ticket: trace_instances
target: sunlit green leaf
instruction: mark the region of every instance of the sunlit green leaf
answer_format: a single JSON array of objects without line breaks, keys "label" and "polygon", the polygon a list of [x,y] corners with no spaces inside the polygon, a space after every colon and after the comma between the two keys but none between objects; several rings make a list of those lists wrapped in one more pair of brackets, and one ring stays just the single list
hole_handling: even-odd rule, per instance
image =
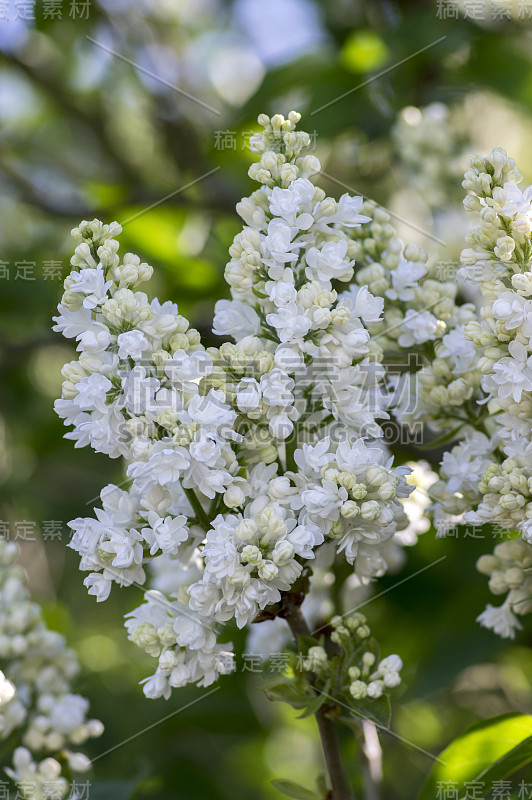
[{"label": "sunlit green leaf", "polygon": [[504,755],[488,768],[478,775],[476,779],[482,782],[487,786],[508,777],[532,762],[532,736],[524,740],[518,745]]},{"label": "sunlit green leaf", "polygon": [[[493,780],[504,776],[505,765],[505,757],[507,757],[506,768],[513,770],[512,764],[519,768],[522,758],[526,758],[528,747],[524,745],[520,752],[512,756],[512,751],[532,736],[532,715],[509,713],[478,723],[456,739],[442,752],[430,773],[418,800],[435,800],[438,783],[446,781],[456,782],[463,793],[465,783],[477,779],[482,780],[482,776],[490,775],[493,767]],[[496,770],[495,762],[500,762]]]}]

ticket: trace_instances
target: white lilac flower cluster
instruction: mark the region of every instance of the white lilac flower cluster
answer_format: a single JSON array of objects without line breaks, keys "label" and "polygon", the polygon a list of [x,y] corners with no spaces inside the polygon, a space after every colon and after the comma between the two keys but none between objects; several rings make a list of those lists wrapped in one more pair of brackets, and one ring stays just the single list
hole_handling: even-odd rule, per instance
[{"label": "white lilac flower cluster", "polygon": [[87,718],[89,704],[86,698],[71,691],[72,683],[79,669],[75,654],[65,646],[64,638],[56,632],[47,629],[39,606],[30,600],[24,570],[16,562],[19,547],[13,542],[0,541],[0,657],[2,668],[0,675],[0,739],[21,744],[15,749],[12,766],[5,771],[19,786],[19,796],[44,800],[66,797],[69,789],[68,779],[62,774],[63,766],[67,772],[85,772],[90,766],[90,760],[82,753],[70,750],[103,733],[102,722]]},{"label": "white lilac flower cluster", "polygon": [[482,624],[505,636],[512,636],[519,625],[515,615],[532,612],[532,587],[528,579],[529,561],[532,550],[532,223],[532,187],[519,188],[522,177],[513,160],[501,148],[495,148],[487,157],[473,156],[463,184],[468,192],[464,202],[466,209],[477,214],[479,225],[470,231],[468,247],[462,251],[459,277],[478,290],[480,307],[477,317],[464,325],[463,336],[475,347],[481,394],[475,428],[464,429],[464,439],[443,456],[440,479],[431,491],[444,511],[471,525],[491,524],[512,535],[519,531],[523,540],[504,543],[495,549],[495,555],[480,560],[478,569],[491,575],[490,586],[495,593],[509,592],[502,608],[489,607],[479,618]]},{"label": "white lilac flower cluster", "polygon": [[[146,602],[128,616],[126,625],[131,639],[158,660],[155,674],[145,682],[145,693],[151,697],[168,696],[172,688],[192,682],[207,685],[234,667],[231,644],[225,642],[223,624],[233,620],[242,628],[294,587],[310,562],[327,569],[336,558],[346,558],[362,580],[384,573],[395,533],[410,524],[401,504],[415,487],[406,483],[409,468],[395,467],[380,440],[392,400],[377,331],[382,331],[385,300],[409,305],[399,312],[405,344],[443,334],[446,325],[432,315],[413,324],[407,315],[419,312],[431,289],[427,279],[418,293],[425,257],[418,248],[405,249],[392,235],[384,212],[372,205],[370,218],[360,197],[329,198],[309,180],[321,170],[318,158],[308,153],[309,135],[295,130],[299,115],[292,111],[287,118],[260,116],[264,132],[251,137],[251,150],[261,156],[249,173],[261,186],[236,207],[245,224],[231,247],[226,273],[232,299],[217,302],[213,333],[235,340],[206,349],[172,302],[161,304],[135,288],[151,275],[151,269],[132,254],[119,255],[116,223],[84,222],[72,233],[78,242],[54,329],[78,342],[79,358],[65,366],[63,394],[55,409],[73,429],[67,436],[102,453],[125,457],[128,488],[105,487],[95,517],[74,519],[71,546],[79,552],[89,592],[103,602],[114,584],[143,586]],[[438,311],[450,318],[455,308],[449,286]],[[369,226],[362,240],[354,232]],[[374,254],[358,265],[361,254]],[[397,342],[385,332],[382,341]]]},{"label": "white lilac flower cluster", "polygon": [[232,300],[217,303],[214,324],[215,334],[234,337],[240,350],[250,336],[259,336],[273,356],[273,370],[259,381],[250,377],[237,386],[237,405],[257,419],[266,412],[272,435],[285,439],[291,433],[294,421],[306,419],[313,400],[337,421],[362,434],[380,436],[379,419],[387,419],[387,397],[383,384],[383,369],[379,362],[381,348],[374,347],[367,327],[382,320],[383,300],[370,294],[367,286],[352,285],[343,293],[334,287],[351,282],[355,264],[351,231],[370,218],[360,212],[363,198],[344,195],[337,202],[308,180],[321,169],[316,156],[301,154],[310,142],[307,134],[292,131],[299,114],[288,119],[260,117],[259,122],[265,126],[264,133],[251,137],[251,151],[262,154],[259,162],[251,167],[249,175],[263,186],[236,206],[246,225],[236,237],[230,251],[231,259],[224,273],[231,288]]}]

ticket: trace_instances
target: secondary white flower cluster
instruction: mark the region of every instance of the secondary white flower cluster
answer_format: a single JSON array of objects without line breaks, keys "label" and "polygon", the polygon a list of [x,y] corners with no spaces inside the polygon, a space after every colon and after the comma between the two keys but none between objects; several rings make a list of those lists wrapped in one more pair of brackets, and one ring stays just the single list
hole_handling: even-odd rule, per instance
[{"label": "secondary white flower cluster", "polygon": [[466,424],[475,416],[480,387],[476,348],[464,335],[465,324],[476,317],[474,305],[459,299],[456,280],[438,265],[428,266],[426,253],[415,245],[405,244],[397,237],[388,212],[366,201],[361,210],[372,217],[372,221],[353,230],[351,235],[355,241],[354,255],[359,267],[354,278],[358,284],[367,284],[371,292],[384,297],[383,325],[369,327],[374,341],[385,355],[393,415],[402,425],[413,428],[423,422],[436,431],[451,431],[460,419]]},{"label": "secondary white flower cluster", "polygon": [[503,637],[513,637],[515,630],[522,628],[514,613],[527,614],[532,612],[532,547],[521,539],[500,543],[495,548],[493,555],[482,556],[477,563],[477,567],[480,572],[490,576],[489,587],[494,594],[508,594],[502,606],[496,607],[489,605],[478,619],[484,626],[490,628]]},{"label": "secondary white flower cluster", "polygon": [[[469,191],[464,201],[465,208],[478,214],[479,225],[470,231],[468,247],[462,251],[459,277],[468,285],[477,287],[480,309],[476,318],[467,322],[460,335],[476,350],[476,364],[481,392],[477,399],[478,410],[475,416],[469,408],[469,421],[473,427],[464,428],[464,439],[443,457],[440,479],[431,490],[443,511],[468,524],[478,525],[491,524],[506,532],[519,531],[523,542],[506,542],[495,549],[496,556],[481,560],[481,571],[492,574],[491,587],[496,593],[509,592],[504,605],[498,609],[489,606],[479,621],[502,635],[512,636],[519,625],[515,615],[531,612],[530,594],[532,588],[524,572],[516,584],[516,572],[532,551],[532,274],[531,270],[532,240],[532,188],[519,189],[522,177],[513,160],[501,148],[495,148],[487,157],[475,156],[470,159],[463,186]],[[501,570],[495,565],[498,557],[515,560],[517,565],[506,564],[504,575],[508,574],[508,581],[503,580]]]},{"label": "secondary white flower cluster", "polygon": [[470,192],[465,201],[466,207],[480,212],[480,226],[471,232],[470,247],[463,251],[461,275],[467,280],[479,286],[482,305],[479,321],[468,324],[465,333],[481,351],[479,367],[482,374],[482,387],[488,399],[488,408],[491,415],[497,414],[497,437],[501,440],[503,453],[525,468],[530,465],[532,432],[532,299],[532,273],[530,269],[531,248],[532,188],[521,191],[517,185],[523,178],[512,160],[501,149],[496,149],[485,159],[478,157],[471,159],[471,168],[466,174],[464,185]]},{"label": "secondary white flower cluster", "polygon": [[436,521],[442,522],[437,526],[441,535],[446,533],[446,526],[450,527],[457,522],[464,522],[464,515],[479,501],[479,483],[487,468],[492,464],[493,444],[492,439],[485,434],[469,427],[460,443],[444,453],[440,466],[439,479],[430,488],[430,494],[438,503],[434,514]]},{"label": "secondary white flower cluster", "polygon": [[69,789],[68,779],[61,774],[64,766],[68,772],[85,772],[90,766],[90,761],[83,753],[69,750],[104,732],[101,721],[87,718],[89,704],[86,698],[70,690],[79,668],[75,654],[67,648],[63,637],[47,628],[43,620],[40,607],[29,598],[24,571],[17,564],[18,546],[12,542],[0,541],[0,657],[3,671],[0,675],[0,740],[12,739],[21,744],[14,752],[13,765],[5,771],[19,784],[19,796],[43,800],[65,797]]},{"label": "secondary white flower cluster", "polygon": [[[207,685],[235,667],[231,644],[227,643],[223,625],[233,620],[242,628],[294,588],[308,565],[317,564],[317,575],[325,575],[337,559],[346,559],[360,582],[384,573],[397,559],[398,548],[424,530],[418,504],[406,500],[417,482],[407,483],[410,467],[394,467],[381,436],[392,411],[401,419],[430,418],[436,427],[450,427],[454,412],[476,391],[469,372],[476,350],[461,329],[473,316],[473,306],[456,303],[456,284],[431,275],[424,252],[397,239],[387,212],[356,197],[329,198],[309,180],[321,168],[316,157],[308,153],[309,135],[294,130],[300,116],[292,112],[287,118],[260,116],[264,132],[251,137],[251,149],[261,157],[249,173],[261,186],[237,205],[245,225],[232,244],[226,274],[232,299],[217,302],[213,333],[235,340],[206,348],[173,303],[151,300],[137,287],[153,270],[132,254],[120,255],[116,237],[121,226],[85,221],[72,232],[78,242],[54,329],[78,343],[79,358],[64,367],[63,397],[55,403],[76,443],[126,460],[127,488],[105,486],[95,517],[73,519],[71,546],[79,552],[89,592],[103,602],[114,584],[143,586],[146,602],[127,617],[129,637],[158,661],[154,675],[144,683],[148,697],[168,696],[172,688],[192,682]],[[440,398],[430,389],[413,407],[408,364],[392,374],[390,353],[404,360],[412,351],[427,364],[436,349],[443,365],[437,373]],[[312,579],[310,602],[331,613],[324,582]]]},{"label": "secondary white flower cluster", "polygon": [[[383,349],[385,362],[402,357],[409,367],[388,378],[395,392],[390,407],[395,418],[408,427],[421,423],[445,439],[463,438],[443,456],[439,477],[429,491],[436,503],[434,518],[440,534],[457,524],[492,524],[509,531],[520,530],[526,544],[532,542],[532,273],[529,268],[532,251],[532,188],[519,189],[522,176],[505,152],[497,148],[486,158],[473,156],[463,184],[469,193],[464,202],[466,209],[478,214],[480,225],[470,232],[468,246],[461,254],[460,282],[446,273],[445,264],[427,267],[425,254],[397,239],[388,214],[365,203],[360,210],[373,218],[350,233],[357,243],[354,255],[359,267],[354,280],[368,285],[370,292],[386,297],[381,331],[369,327]],[[508,595],[517,615],[530,612],[521,592],[517,603],[515,594]],[[480,295],[481,308],[459,299],[459,286],[471,296]]]},{"label": "secondary white flower cluster", "polygon": [[162,696],[168,699],[172,688],[184,686],[189,683],[196,683],[201,686],[208,686],[221,675],[233,671],[234,665],[231,645],[217,645],[215,629],[208,619],[193,613],[188,606],[177,601],[169,601],[164,594],[156,590],[149,590],[145,596],[146,603],[127,615],[126,627],[131,640],[150,655],[158,659],[158,665],[155,674],[144,681],[144,691],[147,697],[156,698]]}]

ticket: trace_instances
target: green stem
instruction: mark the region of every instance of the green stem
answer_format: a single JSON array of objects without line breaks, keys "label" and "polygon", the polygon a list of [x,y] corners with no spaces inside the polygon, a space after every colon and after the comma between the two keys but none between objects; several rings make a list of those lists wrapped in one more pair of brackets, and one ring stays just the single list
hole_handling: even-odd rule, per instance
[{"label": "green stem", "polygon": [[203,527],[206,533],[210,526],[210,520],[200,501],[195,493],[193,489],[187,489],[183,487],[184,491],[192,506],[198,521]]},{"label": "green stem", "polygon": [[[332,791],[331,800],[355,800],[349,788],[342,761],[340,747],[335,725],[331,718],[327,716],[327,708],[323,704],[315,714]],[[284,607],[284,616],[297,643],[298,636],[311,636],[311,632],[299,606],[294,603],[285,600]]]},{"label": "green stem", "polygon": [[297,433],[297,426],[294,426],[294,429],[291,435],[286,441],[285,445],[285,449],[286,471],[295,471],[297,468],[294,457],[295,450],[297,449],[298,438]]}]

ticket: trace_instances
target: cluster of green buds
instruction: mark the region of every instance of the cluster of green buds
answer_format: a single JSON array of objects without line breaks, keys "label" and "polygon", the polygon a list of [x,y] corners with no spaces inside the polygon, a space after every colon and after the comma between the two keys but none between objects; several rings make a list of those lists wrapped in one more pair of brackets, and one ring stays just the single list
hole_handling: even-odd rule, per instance
[{"label": "cluster of green buds", "polygon": [[400,671],[402,667],[402,659],[397,655],[392,655],[380,660],[378,654],[375,641],[371,639],[371,631],[363,614],[358,612],[344,617],[334,617],[331,621],[334,630],[331,636],[331,641],[338,645],[344,658],[348,661],[346,673],[348,677],[348,691],[354,700],[375,699],[382,697],[388,689],[397,687],[401,683]]},{"label": "cluster of green buds", "polygon": [[[403,665],[399,655],[391,655],[381,660],[377,643],[373,637],[365,616],[358,612],[333,617],[329,624],[331,630],[328,637],[324,636],[319,645],[304,638],[300,641],[300,647],[308,646],[305,656],[299,658],[296,675],[310,677],[313,692],[325,703],[336,701],[339,708],[347,708],[357,717],[375,719],[386,725],[389,717],[389,691],[401,683],[400,671]],[[339,722],[348,719],[340,717]],[[299,690],[305,689],[301,684]]]}]

